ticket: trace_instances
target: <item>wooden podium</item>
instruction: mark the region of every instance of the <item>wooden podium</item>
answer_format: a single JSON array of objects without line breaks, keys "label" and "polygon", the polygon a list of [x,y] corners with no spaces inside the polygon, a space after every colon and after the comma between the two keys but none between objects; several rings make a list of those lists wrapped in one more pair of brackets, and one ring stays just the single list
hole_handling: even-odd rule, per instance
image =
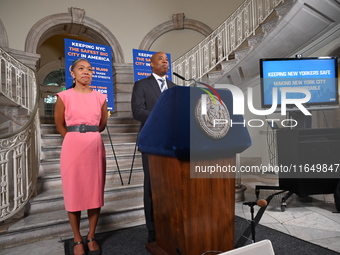
[{"label": "wooden podium", "polygon": [[[230,129],[227,135],[220,139],[212,139],[204,135],[194,118],[193,112],[191,107],[196,105],[203,91],[198,88],[176,87],[163,92],[139,135],[138,142],[139,150],[149,154],[149,164],[154,215],[156,236],[156,242],[146,244],[146,248],[152,255],[200,255],[208,251],[219,251],[224,252],[234,248],[235,175],[234,171],[225,171],[219,175],[197,174],[197,166],[203,169],[213,166],[224,166],[235,167],[236,161],[236,153],[240,153],[251,145],[249,134],[246,128],[239,125]],[[223,101],[230,105],[232,104],[232,97],[229,91],[222,91],[220,94]],[[243,122],[243,116],[235,116],[234,121]]]},{"label": "wooden podium", "polygon": [[[149,161],[156,234],[156,242],[147,244],[146,248],[151,254],[188,255],[202,254],[207,251],[227,251],[234,248],[234,220],[235,198],[235,178],[231,174],[230,178],[190,178],[190,165],[194,164],[187,161],[181,161],[173,157],[153,155],[149,155]],[[204,165],[210,166],[215,164],[226,165],[230,164],[235,165],[235,157],[221,160],[195,162],[201,166]]]}]

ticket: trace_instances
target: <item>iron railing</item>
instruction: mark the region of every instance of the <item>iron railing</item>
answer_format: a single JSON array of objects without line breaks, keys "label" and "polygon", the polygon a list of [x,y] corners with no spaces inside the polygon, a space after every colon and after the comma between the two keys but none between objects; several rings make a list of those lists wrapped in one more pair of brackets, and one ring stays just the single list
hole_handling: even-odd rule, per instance
[{"label": "iron railing", "polygon": [[0,146],[0,222],[10,218],[22,210],[34,193],[36,184],[40,161],[40,137],[38,107],[38,88],[36,82],[36,75],[34,71],[14,58],[9,54],[0,48],[0,98],[2,107],[1,111],[2,117],[1,121]]},{"label": "iron railing", "polygon": [[[225,21],[214,31],[207,37],[197,45],[185,54],[172,62],[172,70],[184,77],[199,81],[204,76],[214,69],[219,64],[224,61],[228,60],[230,55],[239,47],[244,43],[249,36],[254,35],[259,26],[270,16],[277,6],[286,1],[284,0],[245,0],[239,8]],[[183,81],[174,76],[173,79],[176,84],[181,85],[185,85]]]}]

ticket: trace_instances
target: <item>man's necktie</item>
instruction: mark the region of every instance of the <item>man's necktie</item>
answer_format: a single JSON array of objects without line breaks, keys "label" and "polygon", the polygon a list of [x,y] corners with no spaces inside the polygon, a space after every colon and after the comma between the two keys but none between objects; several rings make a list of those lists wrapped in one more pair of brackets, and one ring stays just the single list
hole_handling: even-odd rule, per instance
[{"label": "man's necktie", "polygon": [[166,87],[164,79],[158,79],[161,83],[161,92],[163,92],[166,88]]}]

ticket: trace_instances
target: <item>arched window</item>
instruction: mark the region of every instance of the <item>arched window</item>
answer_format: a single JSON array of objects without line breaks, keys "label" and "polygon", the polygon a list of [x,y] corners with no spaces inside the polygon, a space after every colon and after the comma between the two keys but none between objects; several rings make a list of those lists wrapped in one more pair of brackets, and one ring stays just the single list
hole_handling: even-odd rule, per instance
[{"label": "arched window", "polygon": [[60,68],[62,69],[58,69],[51,72],[46,76],[43,82],[43,85],[46,86],[61,86],[59,87],[65,86],[65,68]]},{"label": "arched window", "polygon": [[[60,68],[49,73],[45,78],[43,82],[44,87],[45,86],[55,86],[60,87],[62,91],[63,90],[65,89],[65,68]],[[54,113],[54,106],[57,99],[56,95],[47,93],[44,97],[44,114],[47,115],[53,115]]]}]

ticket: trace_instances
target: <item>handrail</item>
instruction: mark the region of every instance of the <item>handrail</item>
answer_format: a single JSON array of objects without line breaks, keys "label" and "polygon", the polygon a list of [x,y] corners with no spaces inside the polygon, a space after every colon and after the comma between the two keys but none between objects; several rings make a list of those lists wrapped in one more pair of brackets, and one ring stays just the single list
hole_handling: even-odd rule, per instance
[{"label": "handrail", "polygon": [[0,47],[0,95],[4,98],[9,101],[11,106],[17,106],[23,109],[25,115],[30,117],[23,120],[18,120],[13,117],[13,113],[9,112],[8,117],[13,126],[17,126],[8,134],[0,134],[0,139],[8,138],[8,137],[21,132],[27,128],[35,117],[35,115],[38,110],[38,87],[36,83],[36,72],[13,57]]},{"label": "handrail", "polygon": [[[184,77],[196,80],[200,80],[211,71],[219,64],[224,61],[228,60],[230,55],[245,42],[248,37],[255,34],[257,28],[267,19],[277,6],[286,0],[245,0],[235,12],[214,31],[197,45],[172,63],[172,70]],[[176,84],[180,85],[184,85],[185,82],[174,76],[173,79]]]},{"label": "handrail", "polygon": [[[0,134],[0,222],[4,221],[18,214],[25,206],[34,193],[40,164],[40,124],[38,110],[39,94],[38,87],[36,83],[36,73],[31,69],[0,48],[0,95],[7,106],[2,108],[14,109],[5,111],[10,123],[17,128],[10,129],[4,134]],[[16,113],[17,109],[22,110],[27,117],[17,120],[15,116],[10,115],[11,111]]]}]

